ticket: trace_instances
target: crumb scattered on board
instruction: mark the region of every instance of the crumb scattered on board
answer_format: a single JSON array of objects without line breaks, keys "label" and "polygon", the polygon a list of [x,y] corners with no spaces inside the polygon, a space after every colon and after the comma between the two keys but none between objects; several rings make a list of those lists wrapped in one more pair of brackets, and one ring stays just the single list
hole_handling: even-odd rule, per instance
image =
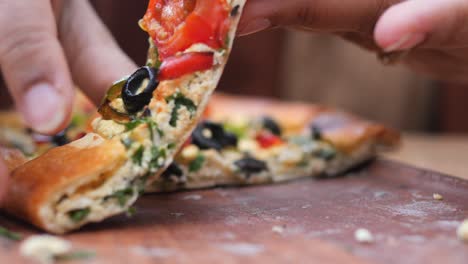
[{"label": "crumb scattered on board", "polygon": [[284,233],[285,227],[283,226],[273,226],[272,229],[273,232],[280,234]]},{"label": "crumb scattered on board", "polygon": [[39,263],[53,263],[56,256],[65,254],[69,252],[72,247],[70,242],[66,240],[54,236],[46,235],[38,235],[36,236],[32,236],[23,241],[20,246],[20,254],[25,257],[38,262]]},{"label": "crumb scattered on board", "polygon": [[54,263],[59,260],[67,260],[88,259],[94,257],[95,253],[90,251],[72,251],[72,244],[68,241],[64,239],[54,236],[48,235],[35,235],[29,237],[22,242],[19,249],[21,255],[29,259],[38,263],[45,264]]},{"label": "crumb scattered on board", "polygon": [[433,195],[433,199],[438,200],[439,200],[439,201],[444,199],[442,195],[438,193],[434,193]]},{"label": "crumb scattered on board", "polygon": [[468,219],[467,219],[462,222],[462,224],[458,227],[457,231],[457,235],[460,240],[464,242],[468,243]]},{"label": "crumb scattered on board", "polygon": [[184,197],[183,196],[183,200],[192,200],[197,201],[202,199],[203,198],[202,196],[197,194],[192,194],[194,195],[188,195]]},{"label": "crumb scattered on board", "polygon": [[366,229],[362,228],[360,228],[356,230],[354,234],[355,240],[361,243],[373,243],[374,241],[374,237],[370,231]]}]

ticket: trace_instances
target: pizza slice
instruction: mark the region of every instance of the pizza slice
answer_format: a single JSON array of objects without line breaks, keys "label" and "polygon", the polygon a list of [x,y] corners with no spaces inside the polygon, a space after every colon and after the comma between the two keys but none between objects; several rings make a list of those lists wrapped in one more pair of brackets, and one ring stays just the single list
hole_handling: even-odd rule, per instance
[{"label": "pizza slice", "polygon": [[305,177],[335,176],[355,167],[376,157],[378,152],[394,149],[399,145],[399,132],[340,111],[330,108],[299,103],[288,103],[269,100],[221,95],[217,95],[212,98],[204,121],[200,123],[175,159],[174,163],[151,185],[146,188],[146,192],[159,192],[220,186],[260,184],[279,182]]},{"label": "pizza slice", "polygon": [[[204,120],[200,122],[190,138],[185,143],[173,162],[162,175],[145,187],[145,193],[162,192],[220,186],[261,184],[279,182],[305,177],[329,177],[338,175],[374,158],[381,151],[394,150],[399,144],[399,133],[393,130],[332,108],[300,103],[288,103],[264,99],[222,95],[213,96],[204,115]],[[26,161],[16,150],[4,150],[3,156],[13,168]],[[81,122],[81,129],[72,124],[72,128],[61,134],[62,140],[73,139],[77,131],[85,131],[87,127],[86,122]],[[55,147],[57,143],[51,136],[48,142],[34,140],[42,149]],[[80,117],[82,111],[76,111]],[[33,139],[38,137],[32,134]],[[28,137],[23,135],[19,138]]]},{"label": "pizza slice", "polygon": [[245,0],[199,0],[179,1],[151,0],[144,18],[140,22],[140,27],[149,33],[151,46],[149,53],[148,65],[139,69],[130,76],[114,84],[109,90],[99,110],[100,116],[92,122],[92,132],[71,143],[52,149],[12,170],[9,188],[4,207],[6,211],[52,233],[65,233],[91,222],[98,222],[111,216],[128,211],[147,185],[151,185],[172,161],[174,156],[194,129],[203,112],[211,94],[217,85],[230,53],[237,26]]}]

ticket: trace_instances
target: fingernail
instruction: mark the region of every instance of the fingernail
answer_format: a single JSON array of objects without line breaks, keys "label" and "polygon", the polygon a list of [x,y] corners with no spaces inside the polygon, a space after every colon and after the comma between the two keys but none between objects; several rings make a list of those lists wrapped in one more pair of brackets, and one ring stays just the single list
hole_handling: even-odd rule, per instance
[{"label": "fingernail", "polygon": [[237,34],[237,35],[242,36],[247,35],[261,31],[266,29],[272,26],[270,20],[263,18],[259,19],[256,19],[251,21],[247,23],[245,27],[240,28]]},{"label": "fingernail", "polygon": [[390,45],[383,50],[386,52],[390,52],[408,50],[413,48],[424,41],[425,39],[425,34],[417,33],[410,33],[406,35],[405,35],[397,41]]},{"label": "fingernail", "polygon": [[59,126],[63,123],[65,116],[65,108],[63,102],[63,100],[57,91],[50,85],[46,83],[42,83],[32,86],[23,97],[23,102],[22,109],[26,122],[35,130],[40,133],[46,133],[44,134],[55,132]]}]

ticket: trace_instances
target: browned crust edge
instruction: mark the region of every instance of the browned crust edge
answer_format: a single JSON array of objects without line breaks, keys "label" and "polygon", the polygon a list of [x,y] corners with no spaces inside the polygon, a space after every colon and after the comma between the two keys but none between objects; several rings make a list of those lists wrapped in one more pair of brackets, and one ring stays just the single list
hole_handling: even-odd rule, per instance
[{"label": "browned crust edge", "polygon": [[[104,172],[110,168],[126,159],[125,147],[118,141],[108,140],[95,146],[79,147],[72,145],[54,148],[37,158],[27,162],[18,167],[11,172],[7,195],[4,204],[4,209],[9,213],[15,216],[28,221],[37,226],[49,231],[55,232],[55,230],[50,230],[46,224],[40,214],[41,209],[51,201],[59,193],[79,182],[87,182],[91,181],[100,173]],[[66,162],[66,166],[61,165]]]}]

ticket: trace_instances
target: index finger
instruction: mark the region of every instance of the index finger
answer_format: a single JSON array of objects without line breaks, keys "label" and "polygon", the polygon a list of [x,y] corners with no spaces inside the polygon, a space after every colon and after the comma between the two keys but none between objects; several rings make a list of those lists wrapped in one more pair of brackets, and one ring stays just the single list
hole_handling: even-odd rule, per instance
[{"label": "index finger", "polygon": [[402,0],[364,0],[360,1],[350,0],[291,0],[287,1],[281,0],[248,0],[245,9],[239,28],[239,35],[249,34],[253,32],[251,25],[256,24],[260,21],[265,19],[269,21],[272,27],[277,26],[297,27],[308,30],[318,32],[357,32],[371,34],[376,23],[381,14],[390,6]]}]

